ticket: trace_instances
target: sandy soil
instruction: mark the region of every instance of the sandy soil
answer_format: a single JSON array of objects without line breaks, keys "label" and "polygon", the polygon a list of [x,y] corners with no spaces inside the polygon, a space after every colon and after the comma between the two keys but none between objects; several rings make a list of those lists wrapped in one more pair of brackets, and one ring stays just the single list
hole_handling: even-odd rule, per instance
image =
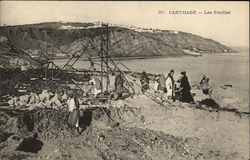
[{"label": "sandy soil", "polygon": [[[159,131],[176,136],[184,137],[188,138],[189,137],[196,138],[200,140],[199,146],[211,148],[215,149],[223,153],[239,153],[243,156],[247,158],[249,155],[249,114],[238,113],[217,109],[213,109],[208,107],[204,105],[203,108],[197,107],[196,105],[186,104],[179,104],[176,101],[176,105],[181,105],[183,108],[176,107],[164,108],[160,108],[156,106],[145,97],[143,96],[139,97],[139,100],[144,102],[142,112],[143,117],[144,115],[145,122],[143,125],[139,124],[134,125],[141,128],[146,128],[154,130]],[[131,103],[138,103],[138,101],[129,102]]]},{"label": "sandy soil", "polygon": [[[128,97],[125,101],[118,101],[112,102],[111,107],[103,108],[96,107],[83,110],[82,109],[80,123],[83,130],[80,134],[67,125],[67,111],[61,111],[53,109],[44,109],[28,111],[24,111],[1,109],[1,125],[0,127],[2,136],[0,146],[0,159],[87,159],[153,159],[157,160],[162,159],[226,159],[239,160],[249,158],[249,115],[241,112],[232,112],[218,108],[212,108],[206,105],[197,105],[183,104],[175,102],[176,107],[168,105],[162,106],[158,105],[149,99],[144,95],[139,95],[133,99]],[[31,138],[37,132],[38,138]]]}]

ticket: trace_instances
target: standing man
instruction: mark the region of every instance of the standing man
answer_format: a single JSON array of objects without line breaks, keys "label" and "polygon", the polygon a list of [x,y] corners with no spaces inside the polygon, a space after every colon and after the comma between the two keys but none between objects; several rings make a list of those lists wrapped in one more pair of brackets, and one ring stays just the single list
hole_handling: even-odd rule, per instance
[{"label": "standing man", "polygon": [[173,77],[174,73],[174,70],[170,70],[170,74],[169,72],[168,75],[166,82],[167,95],[167,99],[170,99],[168,100],[173,99],[171,100],[175,101],[174,94],[174,88],[175,84],[174,86],[175,82]]}]

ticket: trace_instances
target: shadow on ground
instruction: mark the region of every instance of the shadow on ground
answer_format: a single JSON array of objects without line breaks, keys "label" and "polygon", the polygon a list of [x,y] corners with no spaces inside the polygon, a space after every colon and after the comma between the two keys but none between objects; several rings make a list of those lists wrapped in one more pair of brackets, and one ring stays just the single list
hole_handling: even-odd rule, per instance
[{"label": "shadow on ground", "polygon": [[[199,106],[198,106],[195,108],[206,110],[211,110],[212,108],[212,111],[223,111],[230,112],[238,114],[250,114],[249,112],[241,112],[236,109],[232,108],[229,108],[221,107],[215,100],[211,99],[207,99],[209,98],[205,99],[200,102],[199,101]],[[204,106],[205,104],[206,108],[202,107],[203,104]]]},{"label": "shadow on ground", "polygon": [[42,149],[43,143],[43,142],[37,139],[38,135],[36,134],[34,134],[34,136],[29,138],[25,138],[17,148],[18,151],[22,151],[26,152],[37,153]]}]

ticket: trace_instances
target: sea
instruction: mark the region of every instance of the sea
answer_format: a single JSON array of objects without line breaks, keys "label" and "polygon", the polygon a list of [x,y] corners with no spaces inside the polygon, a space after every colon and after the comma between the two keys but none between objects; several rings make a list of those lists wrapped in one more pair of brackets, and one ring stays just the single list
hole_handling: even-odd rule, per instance
[{"label": "sea", "polygon": [[[242,52],[240,53],[227,53],[207,54],[197,57],[190,57],[192,56],[173,58],[159,57],[155,58],[133,59],[114,60],[117,65],[121,70],[126,71],[130,70],[139,72],[146,71],[147,73],[158,74],[162,73],[166,76],[172,68],[175,72],[174,78],[176,79],[180,76],[180,72],[186,71],[188,77],[191,84],[198,84],[202,76],[205,75],[210,78],[210,81],[214,86],[231,85],[238,88],[249,88],[249,52]],[[89,61],[86,61],[86,59],[80,59],[74,64],[74,68],[81,69],[88,69],[90,65]],[[61,66],[65,64],[69,59],[60,59],[54,61],[57,65]],[[100,70],[100,60],[95,60],[97,70]]]}]

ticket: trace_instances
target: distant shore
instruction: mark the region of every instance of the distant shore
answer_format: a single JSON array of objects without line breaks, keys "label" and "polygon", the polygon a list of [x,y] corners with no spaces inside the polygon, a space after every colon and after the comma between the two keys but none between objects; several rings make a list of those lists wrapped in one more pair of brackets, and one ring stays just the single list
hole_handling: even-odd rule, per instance
[{"label": "distant shore", "polygon": [[[160,55],[144,56],[126,56],[118,57],[110,56],[113,58],[120,60],[131,60],[142,59],[146,59],[163,58],[174,58],[191,57],[197,57],[195,56],[187,54],[183,54],[184,55]],[[52,60],[64,60],[69,59],[69,57],[56,57]],[[201,56],[205,55],[222,54],[224,53],[202,53],[202,55]],[[88,61],[88,58],[87,57],[83,57],[81,58],[79,58],[81,59],[79,60]],[[93,57],[93,60],[100,60],[100,58]],[[228,52],[226,53],[223,54],[229,54],[234,53],[236,52]],[[198,57],[200,56],[196,56]]]}]

